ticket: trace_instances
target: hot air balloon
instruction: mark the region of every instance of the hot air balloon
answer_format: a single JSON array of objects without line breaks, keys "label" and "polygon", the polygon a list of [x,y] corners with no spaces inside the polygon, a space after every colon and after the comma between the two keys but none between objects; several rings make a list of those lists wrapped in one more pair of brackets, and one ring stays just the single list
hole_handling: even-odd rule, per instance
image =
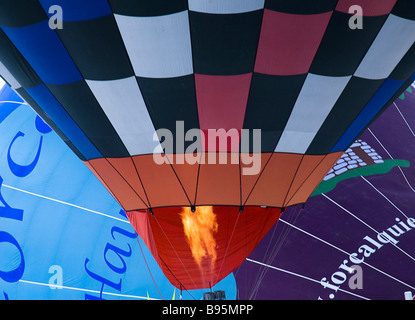
[{"label": "hot air balloon", "polygon": [[415,252],[413,244],[415,239],[415,218],[413,210],[415,206],[413,152],[415,145],[414,131],[415,101],[415,83],[410,88],[353,143],[336,167],[319,186],[301,214],[294,207],[288,210],[235,273],[239,299],[365,300],[412,300],[415,296],[415,277],[413,272],[415,264]]},{"label": "hot air balloon", "polygon": [[1,1],[0,8],[1,74],[11,86],[67,144],[101,181],[126,212],[130,222],[143,239],[166,276],[175,287],[187,290],[212,287],[240,264],[278,220],[285,208],[304,204],[331,168],[371,121],[404,91],[414,79],[415,6],[411,0],[362,1],[332,0],[310,5],[310,1],[247,0],[105,1]]},{"label": "hot air balloon", "polygon": [[[143,241],[135,232],[123,210],[100,182],[63,142],[10,87],[6,86],[0,90],[0,242],[0,300],[64,300],[126,299],[143,300],[201,300],[204,290],[193,290],[180,292],[170,284]],[[235,279],[231,274],[212,289],[226,291],[226,299],[234,299],[236,295]]]}]

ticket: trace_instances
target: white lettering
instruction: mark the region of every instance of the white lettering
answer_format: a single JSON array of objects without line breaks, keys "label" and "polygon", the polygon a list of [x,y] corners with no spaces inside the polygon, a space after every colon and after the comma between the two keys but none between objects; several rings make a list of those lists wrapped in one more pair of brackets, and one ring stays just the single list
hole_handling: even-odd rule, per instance
[{"label": "white lettering", "polygon": [[396,240],[387,233],[385,232],[383,232],[378,234],[377,239],[381,242],[386,244],[387,243],[392,243],[396,245],[399,241]]},{"label": "white lettering", "polygon": [[[357,250],[359,252],[349,253],[348,260],[344,260],[339,269],[344,271],[337,271],[332,274],[331,280],[335,285],[331,284],[326,277],[323,277],[320,282],[323,288],[328,288],[336,292],[347,279],[347,274],[353,274],[349,279],[348,284],[351,289],[363,289],[363,271],[362,267],[357,265],[361,264],[373,254],[375,253],[385,245],[390,244],[396,245],[399,241],[393,237],[399,237],[415,228],[415,218],[407,218],[406,224],[398,218],[394,218],[397,223],[398,221],[399,226],[396,224],[382,232],[378,233],[376,240],[367,235],[363,239],[375,247],[364,244],[360,245]],[[328,295],[330,299],[334,299],[334,294],[332,293]],[[355,265],[348,266],[349,261]],[[317,299],[322,300],[321,295]],[[364,254],[360,257],[358,253]]]},{"label": "white lettering", "polygon": [[192,307],[180,306],[181,307],[176,306],[172,306],[172,304],[169,304],[168,308],[167,306],[163,307],[162,312],[163,315],[188,315],[191,317],[193,317],[194,316],[196,311],[196,307]]},{"label": "white lettering", "polygon": [[415,219],[413,218],[408,218],[407,221],[407,223],[410,227],[415,228]]}]

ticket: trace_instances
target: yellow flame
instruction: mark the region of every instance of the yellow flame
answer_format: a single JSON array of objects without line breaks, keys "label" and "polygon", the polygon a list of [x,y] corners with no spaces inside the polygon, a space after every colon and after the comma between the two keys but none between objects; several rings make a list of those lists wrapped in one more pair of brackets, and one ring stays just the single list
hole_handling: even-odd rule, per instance
[{"label": "yellow flame", "polygon": [[217,258],[216,247],[216,241],[214,235],[218,230],[218,224],[216,220],[216,216],[211,206],[200,206],[202,207],[197,207],[195,212],[191,212],[191,208],[187,207],[182,208],[181,216],[185,234],[193,256],[193,257],[199,266],[201,268],[202,258],[211,258],[211,266],[212,268]]}]

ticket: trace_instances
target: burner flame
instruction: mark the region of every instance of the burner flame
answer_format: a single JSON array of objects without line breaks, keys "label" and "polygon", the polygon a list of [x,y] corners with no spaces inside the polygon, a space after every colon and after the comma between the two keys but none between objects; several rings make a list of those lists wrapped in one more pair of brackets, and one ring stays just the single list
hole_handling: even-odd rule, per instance
[{"label": "burner flame", "polygon": [[190,207],[186,207],[182,208],[181,216],[185,235],[193,256],[200,269],[202,266],[202,259],[210,259],[211,268],[213,268],[217,258],[216,245],[216,241],[214,235],[218,230],[218,224],[216,220],[216,215],[213,211],[212,206],[201,206],[196,208],[195,212],[192,212]]}]

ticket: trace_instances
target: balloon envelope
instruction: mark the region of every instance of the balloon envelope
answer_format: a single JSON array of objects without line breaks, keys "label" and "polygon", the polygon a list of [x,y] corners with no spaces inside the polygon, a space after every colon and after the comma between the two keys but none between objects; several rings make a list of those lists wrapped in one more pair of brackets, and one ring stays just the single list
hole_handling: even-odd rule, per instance
[{"label": "balloon envelope", "polygon": [[[415,217],[413,210],[415,205],[414,182],[414,152],[415,86],[413,85],[380,117],[362,135],[337,165],[338,174],[323,181],[302,211],[298,209],[288,209],[277,223],[239,269],[234,272],[237,282],[239,299],[256,299],[351,300],[355,299],[388,300],[404,300],[406,296],[415,297],[415,250],[413,244],[415,240]],[[358,165],[341,172],[344,162]]]},{"label": "balloon envelope", "polygon": [[[262,206],[278,209],[305,203],[326,174],[355,139],[380,112],[399,96],[414,79],[415,65],[415,3],[407,0],[357,1],[357,15],[349,0],[332,0],[310,4],[309,0],[291,1],[213,1],[209,0],[139,1],[118,0],[72,1],[22,1],[8,0],[0,4],[0,71],[6,80],[85,163],[107,188],[130,217],[137,215],[135,230],[144,230],[152,219],[159,219],[144,236],[163,270],[193,269],[197,263],[189,257],[190,246],[185,248],[168,237],[169,222],[157,210],[180,207],[212,206],[230,208],[232,212],[248,210],[261,211]],[[195,289],[213,285],[240,263],[252,249],[233,239],[234,234],[250,233],[250,238],[260,240],[265,229],[252,227],[266,215],[258,213],[242,231],[237,228],[239,221],[235,215],[228,227],[219,229],[216,243],[229,244],[229,249],[217,248],[221,255],[211,268],[184,273],[166,272],[171,282],[180,288],[191,283]],[[165,255],[161,254],[165,246],[173,248]],[[228,252],[236,252],[233,259],[227,259]],[[170,251],[176,256],[170,260]]]},{"label": "balloon envelope", "polygon": [[[0,92],[0,252],[0,298],[13,300],[22,299],[165,299],[179,299],[180,292],[169,282],[141,238],[136,235],[123,210],[98,180],[49,127],[6,85]],[[236,284],[232,274],[212,289],[225,290],[227,299],[234,299],[236,295]],[[204,290],[183,291],[183,299],[202,299]]]}]

